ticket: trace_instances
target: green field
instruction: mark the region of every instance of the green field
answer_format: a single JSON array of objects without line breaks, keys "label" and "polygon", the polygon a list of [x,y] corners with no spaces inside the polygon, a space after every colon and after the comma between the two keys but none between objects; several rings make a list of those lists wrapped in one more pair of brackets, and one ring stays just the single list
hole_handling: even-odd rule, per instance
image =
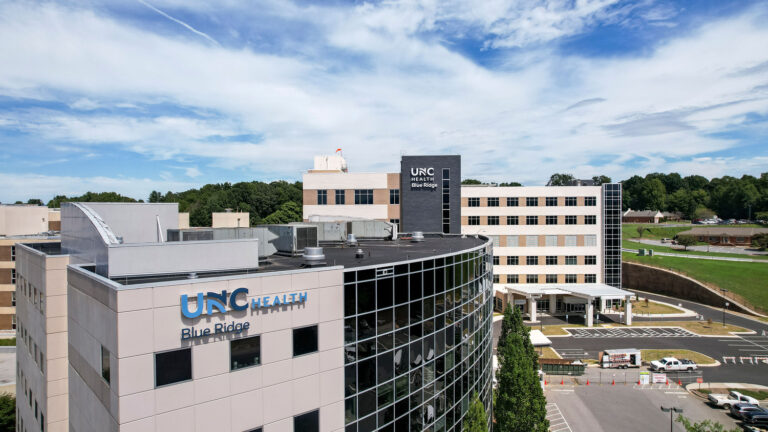
[{"label": "green field", "polygon": [[651,257],[645,256],[641,257],[631,253],[622,253],[623,260],[629,262],[635,262],[668,269],[681,273],[715,288],[725,288],[740,297],[749,304],[762,311],[768,311],[768,265],[763,263],[725,261],[701,260],[679,257],[655,256]]},{"label": "green field", "polygon": [[662,225],[648,224],[622,224],[622,239],[633,239],[640,238],[637,229],[638,226],[642,226],[646,228],[641,238],[658,240],[662,238],[672,238],[680,232],[689,230],[693,227],[690,226],[674,227]]}]

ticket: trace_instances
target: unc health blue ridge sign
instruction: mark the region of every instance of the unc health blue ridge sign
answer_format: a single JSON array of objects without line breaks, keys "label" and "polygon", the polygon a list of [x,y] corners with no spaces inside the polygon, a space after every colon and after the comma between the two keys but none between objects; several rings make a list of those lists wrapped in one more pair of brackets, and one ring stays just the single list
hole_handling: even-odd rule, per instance
[{"label": "unc health blue ridge sign", "polygon": [[[196,294],[196,310],[190,311],[189,305],[189,296],[185,294],[181,296],[181,310],[184,317],[191,319],[197,318],[203,315],[213,315],[219,313],[226,314],[228,304],[232,311],[240,311],[248,309],[255,310],[266,309],[285,305],[300,304],[306,302],[308,296],[307,292],[257,297],[248,301],[247,296],[249,292],[247,288],[237,288],[229,294],[226,289],[219,293],[213,292],[200,292]],[[237,322],[233,321],[229,323],[216,323],[213,328],[197,329],[193,327],[181,329],[181,339],[184,340],[214,335],[222,335],[228,333],[239,334],[250,327],[250,322]],[[242,294],[242,301],[238,301],[238,297]]]}]

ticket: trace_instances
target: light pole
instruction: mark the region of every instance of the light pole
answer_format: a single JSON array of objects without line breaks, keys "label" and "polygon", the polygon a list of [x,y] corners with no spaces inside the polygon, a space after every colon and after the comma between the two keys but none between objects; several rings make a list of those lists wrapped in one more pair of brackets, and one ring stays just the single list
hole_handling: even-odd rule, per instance
[{"label": "light pole", "polygon": [[725,299],[726,298],[726,294],[728,291],[727,289],[721,288],[721,290],[723,293],[723,298],[724,302],[722,318],[722,324],[724,328],[725,326],[725,311],[729,304]]},{"label": "light pole", "polygon": [[669,412],[670,414],[670,432],[674,431],[673,430],[673,414],[676,413],[682,413],[683,409],[682,408],[672,407],[666,408],[663,406],[660,407],[663,412]]}]

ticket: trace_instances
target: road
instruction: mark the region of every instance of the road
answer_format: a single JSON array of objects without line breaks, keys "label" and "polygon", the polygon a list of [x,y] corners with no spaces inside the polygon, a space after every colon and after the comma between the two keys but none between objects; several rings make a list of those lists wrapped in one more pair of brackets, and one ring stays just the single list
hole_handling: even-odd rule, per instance
[{"label": "road", "polygon": [[[705,252],[729,253],[734,254],[757,255],[768,255],[768,251],[762,251],[734,246],[710,246],[699,245],[695,246],[689,246],[687,250]],[[651,245],[669,247],[673,247],[668,243],[662,243],[660,240],[632,238],[627,240]]]}]

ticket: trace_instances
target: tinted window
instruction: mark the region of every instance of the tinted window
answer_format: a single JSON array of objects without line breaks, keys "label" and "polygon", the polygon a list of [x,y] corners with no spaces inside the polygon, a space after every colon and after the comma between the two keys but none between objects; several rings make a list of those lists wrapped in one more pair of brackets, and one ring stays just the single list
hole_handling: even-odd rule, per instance
[{"label": "tinted window", "polygon": [[155,354],[155,361],[156,387],[162,386],[175,383],[189,380],[192,378],[191,355],[191,349],[188,348],[179,350]]},{"label": "tinted window", "polygon": [[293,330],[293,355],[298,356],[318,351],[318,328],[315,324],[315,326],[306,327]]},{"label": "tinted window", "polygon": [[110,358],[109,360],[110,355],[109,351],[103,346],[101,346],[101,371],[103,379],[109,384],[110,382]]},{"label": "tinted window", "polygon": [[234,370],[260,364],[260,336],[255,336],[251,337],[245,338],[230,341],[230,366],[231,370]]},{"label": "tinted window", "polygon": [[309,432],[319,432],[319,410],[314,411],[299,415],[294,417],[294,431]]}]

